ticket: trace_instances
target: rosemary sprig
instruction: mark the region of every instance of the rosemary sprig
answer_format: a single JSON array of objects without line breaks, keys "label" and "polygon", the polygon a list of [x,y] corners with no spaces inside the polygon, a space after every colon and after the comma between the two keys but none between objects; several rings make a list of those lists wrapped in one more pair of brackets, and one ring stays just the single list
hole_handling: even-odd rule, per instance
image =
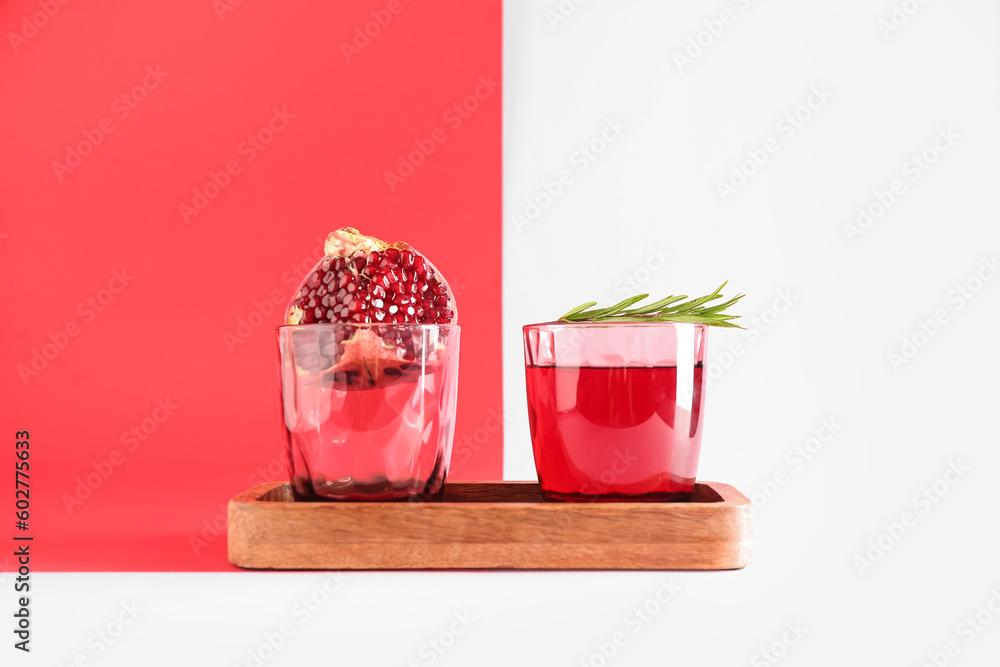
[{"label": "rosemary sprig", "polygon": [[740,316],[726,314],[725,310],[732,306],[746,295],[740,294],[725,302],[715,305],[705,305],[722,297],[721,292],[728,280],[711,294],[687,301],[688,295],[671,296],[646,306],[631,308],[650,295],[646,294],[631,297],[607,308],[593,308],[598,302],[589,302],[578,306],[559,318],[561,322],[593,322],[622,323],[665,322],[694,323],[722,327],[743,328],[731,321]]}]

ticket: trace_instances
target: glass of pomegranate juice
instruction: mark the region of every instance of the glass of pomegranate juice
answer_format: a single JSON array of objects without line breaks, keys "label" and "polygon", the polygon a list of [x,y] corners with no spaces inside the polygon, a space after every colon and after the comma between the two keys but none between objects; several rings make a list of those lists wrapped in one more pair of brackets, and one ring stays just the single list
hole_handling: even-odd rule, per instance
[{"label": "glass of pomegranate juice", "polygon": [[284,424],[295,500],[439,500],[450,462],[456,408],[460,329],[457,325],[404,323],[382,324],[325,323],[289,325],[278,327]]},{"label": "glass of pomegranate juice", "polygon": [[704,405],[704,359],[708,326],[701,324],[661,322],[615,323],[578,323],[560,322],[523,326],[529,419],[536,470],[544,499],[564,501],[687,501],[693,491],[699,454]]}]

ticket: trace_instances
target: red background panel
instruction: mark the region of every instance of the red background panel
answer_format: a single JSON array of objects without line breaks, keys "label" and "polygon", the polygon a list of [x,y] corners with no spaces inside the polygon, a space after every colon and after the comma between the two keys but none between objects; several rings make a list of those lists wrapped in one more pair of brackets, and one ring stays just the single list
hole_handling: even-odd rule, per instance
[{"label": "red background panel", "polygon": [[[319,256],[326,232],[347,224],[388,240],[406,240],[432,259],[456,289],[463,335],[459,412],[452,477],[464,479],[501,477],[500,437],[474,449],[471,435],[502,409],[500,344],[501,2],[372,0],[240,4],[236,7],[204,0],[156,4],[107,1],[85,3],[7,2],[0,6],[0,86],[5,93],[0,113],[0,237],[2,413],[3,460],[12,468],[15,430],[31,430],[33,565],[48,570],[207,570],[227,568],[221,509],[230,496],[259,481],[285,478],[274,330],[294,286]],[[0,493],[0,534],[14,531],[12,490]],[[406,177],[388,184],[387,171]]]}]

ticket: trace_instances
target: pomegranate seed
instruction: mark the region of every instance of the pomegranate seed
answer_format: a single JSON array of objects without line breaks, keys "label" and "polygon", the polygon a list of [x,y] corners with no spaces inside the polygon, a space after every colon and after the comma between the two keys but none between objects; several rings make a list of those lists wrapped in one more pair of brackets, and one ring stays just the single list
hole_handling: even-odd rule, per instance
[{"label": "pomegranate seed", "polygon": [[[302,323],[347,322],[392,325],[410,323],[449,323],[455,319],[451,294],[446,285],[435,277],[435,271],[419,253],[408,248],[389,247],[384,250],[348,256],[325,257],[305,279],[292,304],[302,312]],[[318,362],[324,369],[333,366],[344,351],[320,340],[322,352]],[[398,329],[388,328],[383,339],[403,350],[410,350],[409,355],[413,358],[413,342],[404,344]],[[336,342],[343,343],[343,332]]]}]

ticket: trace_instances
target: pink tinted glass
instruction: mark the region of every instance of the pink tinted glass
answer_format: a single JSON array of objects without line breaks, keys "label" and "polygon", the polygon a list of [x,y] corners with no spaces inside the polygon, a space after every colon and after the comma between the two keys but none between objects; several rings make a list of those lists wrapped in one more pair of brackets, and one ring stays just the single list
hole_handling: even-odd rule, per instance
[{"label": "pink tinted glass", "polygon": [[529,419],[536,470],[545,499],[569,501],[688,501],[695,482],[704,416],[704,360],[707,330],[704,325],[661,323],[628,324],[542,324],[523,327]]},{"label": "pink tinted glass", "polygon": [[388,325],[316,324],[279,327],[278,338],[281,366],[282,405],[293,492],[297,500],[354,500],[439,499],[447,474],[451,454],[457,396],[460,328],[453,325],[392,324]]}]

